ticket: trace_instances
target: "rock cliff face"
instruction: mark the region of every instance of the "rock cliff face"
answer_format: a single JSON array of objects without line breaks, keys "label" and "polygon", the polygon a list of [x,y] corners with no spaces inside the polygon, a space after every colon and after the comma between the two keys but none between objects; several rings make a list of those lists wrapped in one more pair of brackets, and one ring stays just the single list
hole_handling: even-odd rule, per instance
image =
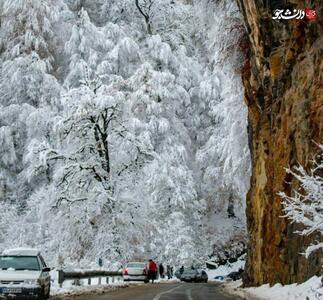
[{"label": "rock cliff face", "polygon": [[297,188],[297,183],[285,172],[284,168],[299,163],[309,168],[311,160],[318,150],[314,142],[323,142],[323,70],[322,5],[316,0],[317,19],[312,21],[291,19],[277,21],[272,19],[274,9],[288,8],[305,9],[305,1],[237,0],[244,17],[250,41],[249,57],[243,69],[243,80],[245,88],[245,100],[249,109],[249,133],[253,167],[250,190],[247,199],[247,216],[250,241],[244,281],[245,285],[259,285],[268,282],[272,284],[280,282],[285,284],[304,280],[314,274],[320,273],[322,254],[312,255],[308,261],[300,254],[306,245],[312,241],[314,237],[299,237],[294,232],[298,225],[291,225],[282,215],[281,198],[276,194],[281,190],[291,195],[292,189]]}]

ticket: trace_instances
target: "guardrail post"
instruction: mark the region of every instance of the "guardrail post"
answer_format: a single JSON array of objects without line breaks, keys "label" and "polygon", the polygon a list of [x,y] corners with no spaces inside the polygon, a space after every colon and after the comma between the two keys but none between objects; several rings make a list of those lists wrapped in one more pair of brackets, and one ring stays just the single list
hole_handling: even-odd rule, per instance
[{"label": "guardrail post", "polygon": [[88,278],[88,285],[91,285],[91,278]]},{"label": "guardrail post", "polygon": [[64,271],[62,270],[58,270],[58,282],[61,289],[64,281]]},{"label": "guardrail post", "polygon": [[112,277],[112,283],[116,282],[115,281],[115,277]]},{"label": "guardrail post", "polygon": [[101,277],[99,277],[98,281],[98,285],[101,285]]},{"label": "guardrail post", "polygon": [[75,279],[73,283],[73,285],[77,286],[81,286],[81,284],[80,279]]},{"label": "guardrail post", "polygon": [[109,277],[106,277],[106,284],[109,284]]}]

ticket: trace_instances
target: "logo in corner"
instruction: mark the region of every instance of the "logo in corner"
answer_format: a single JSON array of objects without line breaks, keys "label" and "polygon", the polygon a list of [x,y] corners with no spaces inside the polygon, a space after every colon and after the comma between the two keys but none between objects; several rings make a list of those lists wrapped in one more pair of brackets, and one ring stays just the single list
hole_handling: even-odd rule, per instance
[{"label": "logo in corner", "polygon": [[310,20],[308,21],[316,20],[316,11],[313,3],[311,2],[313,1],[307,1],[306,4],[305,13],[306,15],[306,19]]},{"label": "logo in corner", "polygon": [[316,11],[314,5],[311,1],[306,1],[305,5],[305,9],[277,9],[274,11],[272,19],[276,20],[280,20],[303,19],[305,18],[310,21],[316,20],[317,14],[316,16]]}]

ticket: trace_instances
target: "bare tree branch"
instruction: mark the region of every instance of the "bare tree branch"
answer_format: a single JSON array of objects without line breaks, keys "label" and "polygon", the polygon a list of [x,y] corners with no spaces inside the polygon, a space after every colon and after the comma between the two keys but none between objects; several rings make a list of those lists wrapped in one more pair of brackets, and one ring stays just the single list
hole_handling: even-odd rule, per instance
[{"label": "bare tree branch", "polygon": [[151,21],[151,17],[150,14],[152,6],[154,2],[153,0],[148,0],[149,2],[148,9],[147,7],[147,12],[144,12],[142,7],[140,6],[139,1],[140,0],[135,0],[135,3],[137,8],[140,13],[144,18],[147,26],[147,30],[148,34],[152,35]]}]

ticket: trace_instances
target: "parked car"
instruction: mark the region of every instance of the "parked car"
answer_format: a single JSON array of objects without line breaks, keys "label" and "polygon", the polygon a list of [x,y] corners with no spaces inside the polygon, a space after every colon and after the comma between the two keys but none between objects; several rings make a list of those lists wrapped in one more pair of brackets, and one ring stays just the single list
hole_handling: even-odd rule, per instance
[{"label": "parked car", "polygon": [[143,281],[148,282],[148,275],[147,268],[147,264],[143,262],[129,262],[123,270],[123,275],[124,281]]},{"label": "parked car", "polygon": [[50,268],[48,268],[43,258],[38,250],[32,249],[19,248],[17,249],[5,250],[0,257],[0,299],[14,298],[25,299],[39,299],[44,300],[49,299],[50,291]]},{"label": "parked car", "polygon": [[203,270],[197,269],[185,269],[180,278],[181,281],[190,282],[204,282],[206,283],[208,281],[208,277],[207,273]]},{"label": "parked car", "polygon": [[238,269],[240,270],[236,272],[232,272],[227,275],[227,279],[228,278],[234,281],[238,280],[242,278],[243,270],[244,269]]}]

